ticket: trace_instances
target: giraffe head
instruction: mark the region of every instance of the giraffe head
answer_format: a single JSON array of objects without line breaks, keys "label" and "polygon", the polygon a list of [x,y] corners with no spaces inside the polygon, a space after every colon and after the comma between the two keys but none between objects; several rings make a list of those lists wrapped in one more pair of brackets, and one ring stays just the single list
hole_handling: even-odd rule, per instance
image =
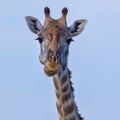
[{"label": "giraffe head", "polygon": [[39,58],[41,63],[44,64],[45,67],[44,68],[45,73],[49,76],[54,76],[59,70],[61,65],[67,63],[68,53],[69,46],[72,40],[72,37],[79,35],[83,30],[87,22],[87,20],[83,19],[78,20],[73,23],[69,28],[67,25],[66,20],[67,12],[68,12],[67,8],[63,8],[62,11],[62,17],[58,19],[53,19],[50,15],[50,9],[47,7],[45,7],[44,10],[45,16],[45,20],[44,25],[41,24],[38,19],[34,17],[28,16],[25,17],[27,24],[29,28],[33,33],[37,34],[38,38],[37,39],[35,39],[39,41],[41,50]]}]

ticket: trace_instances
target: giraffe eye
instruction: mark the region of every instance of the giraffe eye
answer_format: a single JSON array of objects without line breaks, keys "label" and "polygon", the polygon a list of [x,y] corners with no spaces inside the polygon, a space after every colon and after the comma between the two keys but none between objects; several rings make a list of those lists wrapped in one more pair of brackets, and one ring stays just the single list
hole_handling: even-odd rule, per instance
[{"label": "giraffe eye", "polygon": [[68,45],[74,40],[71,38],[66,41]]},{"label": "giraffe eye", "polygon": [[40,44],[42,43],[43,39],[39,37],[34,40],[38,40]]}]

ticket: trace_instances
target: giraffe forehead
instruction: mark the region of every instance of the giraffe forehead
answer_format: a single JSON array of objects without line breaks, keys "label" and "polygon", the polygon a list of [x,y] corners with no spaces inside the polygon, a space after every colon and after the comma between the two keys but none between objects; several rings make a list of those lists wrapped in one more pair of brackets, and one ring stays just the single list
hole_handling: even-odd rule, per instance
[{"label": "giraffe forehead", "polygon": [[60,27],[58,26],[54,26],[50,28],[49,28],[47,32],[47,36],[49,40],[50,38],[50,40],[53,39],[58,39],[58,37],[60,37],[62,31]]},{"label": "giraffe forehead", "polygon": [[55,25],[51,26],[47,29],[46,34],[48,40],[53,41],[57,41],[57,42],[61,41],[62,42],[70,36],[69,32],[67,28],[59,25]]}]

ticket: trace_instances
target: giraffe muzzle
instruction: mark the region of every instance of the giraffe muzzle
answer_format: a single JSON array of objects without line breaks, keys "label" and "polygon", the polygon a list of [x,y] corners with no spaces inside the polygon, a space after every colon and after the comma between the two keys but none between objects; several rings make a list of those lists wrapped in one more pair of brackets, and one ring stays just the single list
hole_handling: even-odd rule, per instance
[{"label": "giraffe muzzle", "polygon": [[45,73],[49,76],[54,76],[58,71],[60,67],[60,56],[58,52],[53,51],[49,51],[48,55],[47,60],[45,63],[45,68],[44,69]]},{"label": "giraffe muzzle", "polygon": [[52,62],[48,60],[49,61],[46,61],[44,70],[47,75],[50,76],[54,76],[58,71],[60,67],[60,64],[58,63],[55,62],[57,61],[52,61]]}]

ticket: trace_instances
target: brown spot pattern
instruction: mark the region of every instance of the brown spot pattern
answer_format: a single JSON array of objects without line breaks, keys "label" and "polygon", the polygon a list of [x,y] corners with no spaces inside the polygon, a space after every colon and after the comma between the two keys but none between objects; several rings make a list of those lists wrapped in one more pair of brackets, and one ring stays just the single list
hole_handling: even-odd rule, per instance
[{"label": "brown spot pattern", "polygon": [[66,67],[66,62],[64,65],[63,63],[62,70],[64,71]]},{"label": "brown spot pattern", "polygon": [[62,93],[68,92],[66,91],[69,89],[69,85],[68,84],[62,89]]},{"label": "brown spot pattern", "polygon": [[61,77],[61,71],[59,71],[58,74],[59,77]]},{"label": "brown spot pattern", "polygon": [[60,93],[56,92],[57,99],[59,100],[60,98]]},{"label": "brown spot pattern", "polygon": [[63,113],[62,114],[62,109],[61,105],[56,104],[57,108],[58,111],[62,119]]},{"label": "brown spot pattern", "polygon": [[62,101],[61,99],[62,103],[63,103],[67,101],[69,101],[67,100],[71,98],[71,92],[70,92],[67,94],[62,96]]},{"label": "brown spot pattern", "polygon": [[73,112],[74,110],[74,103],[71,103],[70,105],[64,108],[64,112],[65,116]]},{"label": "brown spot pattern", "polygon": [[75,116],[74,115],[71,119],[70,117],[70,120],[76,120]]},{"label": "brown spot pattern", "polygon": [[[77,114],[77,118],[78,116],[79,120],[83,120],[83,119],[79,113],[76,111],[78,111],[75,103],[73,102],[69,105],[65,107],[62,107],[64,103],[70,99],[72,94],[74,91],[73,87],[72,86],[72,82],[70,81],[71,75],[71,73],[68,69],[68,74],[64,75],[64,76],[61,80],[61,86],[65,84],[66,81],[67,83],[67,79],[68,80],[70,84],[66,84],[66,86],[63,86],[65,87],[61,89],[62,95],[61,95],[59,86],[56,79],[54,77],[54,83],[56,91],[56,95],[58,100],[61,104],[56,104],[59,115],[59,120],[63,120],[62,119],[64,115],[64,117],[70,114],[75,110]],[[76,116],[72,116],[69,120],[76,120]],[[69,91],[68,92],[69,93],[63,94],[69,89],[71,90]]]},{"label": "brown spot pattern", "polygon": [[67,75],[65,75],[61,80],[61,87],[67,80]]},{"label": "brown spot pattern", "polygon": [[54,85],[56,90],[59,91],[59,87],[55,78],[54,79]]}]

